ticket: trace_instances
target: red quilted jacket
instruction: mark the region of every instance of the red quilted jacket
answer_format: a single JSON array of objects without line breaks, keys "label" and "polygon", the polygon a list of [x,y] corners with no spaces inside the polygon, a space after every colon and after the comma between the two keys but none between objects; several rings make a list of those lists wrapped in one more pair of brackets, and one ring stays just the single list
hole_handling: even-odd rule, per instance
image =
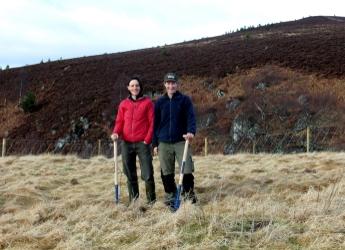
[{"label": "red quilted jacket", "polygon": [[128,98],[122,101],[119,106],[117,115],[115,121],[115,126],[113,132],[118,134],[123,140],[130,142],[138,142],[143,141],[148,144],[150,144],[152,140],[153,133],[154,119],[154,107],[152,101],[147,97],[142,97],[135,101]]}]

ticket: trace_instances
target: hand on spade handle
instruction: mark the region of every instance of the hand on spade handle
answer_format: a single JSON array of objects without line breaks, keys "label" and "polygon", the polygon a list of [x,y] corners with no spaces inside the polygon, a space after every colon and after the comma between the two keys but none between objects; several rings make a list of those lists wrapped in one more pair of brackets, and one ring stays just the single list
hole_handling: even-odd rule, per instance
[{"label": "hand on spade handle", "polygon": [[195,134],[191,133],[188,132],[187,134],[183,135],[184,139],[187,140],[191,141],[194,137],[194,135]]},{"label": "hand on spade handle", "polygon": [[[183,139],[191,141],[194,137],[194,134],[192,133],[188,133],[182,136],[185,138]],[[154,156],[157,156],[158,154],[158,147],[154,147],[153,150]]]},{"label": "hand on spade handle", "polygon": [[111,136],[111,138],[113,141],[117,141],[119,137],[117,133],[113,133]]}]

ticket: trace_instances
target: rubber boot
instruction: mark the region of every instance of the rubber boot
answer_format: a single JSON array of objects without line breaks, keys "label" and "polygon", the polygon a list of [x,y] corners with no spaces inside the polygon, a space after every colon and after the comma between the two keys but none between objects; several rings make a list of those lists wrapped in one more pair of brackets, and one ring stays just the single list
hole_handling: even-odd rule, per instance
[{"label": "rubber boot", "polygon": [[127,182],[128,191],[129,197],[129,204],[134,201],[139,197],[139,190],[138,183],[136,182],[131,182],[133,183]]},{"label": "rubber boot", "polygon": [[177,190],[175,180],[175,176],[174,174],[164,175],[161,171],[161,176],[165,192],[166,193],[164,202],[167,206],[172,207],[174,206],[174,202]]},{"label": "rubber boot", "polygon": [[156,200],[155,185],[154,181],[147,181],[146,183],[145,181],[146,195],[147,199],[147,203],[150,205],[153,205],[154,204]]},{"label": "rubber boot", "polygon": [[194,178],[193,174],[184,174],[183,181],[183,188],[182,195],[185,201],[186,200],[190,200],[192,204],[195,204],[197,202],[197,198],[194,192]]}]

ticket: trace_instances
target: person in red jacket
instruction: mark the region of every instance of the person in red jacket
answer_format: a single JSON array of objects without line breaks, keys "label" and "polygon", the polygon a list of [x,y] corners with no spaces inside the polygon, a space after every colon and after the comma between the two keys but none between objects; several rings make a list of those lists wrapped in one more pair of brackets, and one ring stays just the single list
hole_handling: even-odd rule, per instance
[{"label": "person in red jacket", "polygon": [[138,155],[141,171],[141,177],[145,182],[147,202],[152,205],[156,200],[154,176],[154,173],[152,161],[151,144],[153,135],[154,117],[154,107],[150,98],[143,96],[143,88],[139,78],[135,77],[130,79],[127,87],[130,95],[120,103],[115,121],[114,129],[111,138],[116,141],[119,137],[123,140],[121,148],[123,167],[124,172],[127,178],[127,184],[129,196],[129,202],[131,202],[139,197],[139,190],[136,166],[136,156]]}]

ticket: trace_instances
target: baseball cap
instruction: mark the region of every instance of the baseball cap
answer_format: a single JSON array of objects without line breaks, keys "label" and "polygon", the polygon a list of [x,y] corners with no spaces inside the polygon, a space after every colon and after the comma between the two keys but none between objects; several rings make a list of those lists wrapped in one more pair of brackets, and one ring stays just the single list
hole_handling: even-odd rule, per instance
[{"label": "baseball cap", "polygon": [[178,78],[176,74],[171,72],[167,73],[164,77],[164,82],[170,81],[177,82],[178,80]]}]

